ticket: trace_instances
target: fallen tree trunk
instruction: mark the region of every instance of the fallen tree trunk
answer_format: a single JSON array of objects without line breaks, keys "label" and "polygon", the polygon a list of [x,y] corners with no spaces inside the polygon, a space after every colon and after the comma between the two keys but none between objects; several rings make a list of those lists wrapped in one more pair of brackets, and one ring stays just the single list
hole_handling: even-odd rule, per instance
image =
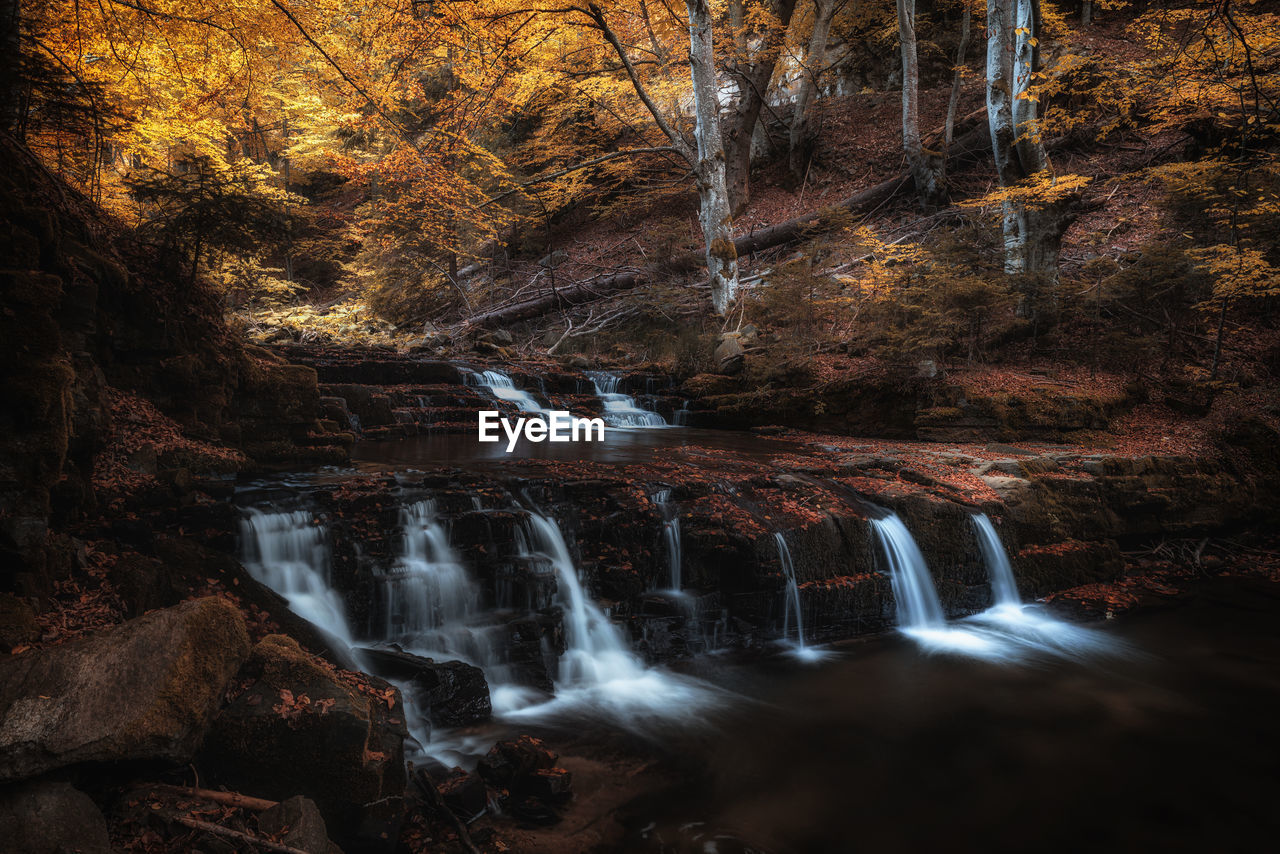
[{"label": "fallen tree trunk", "polygon": [[643,273],[628,272],[590,280],[559,288],[473,316],[468,321],[469,325],[475,327],[517,322],[541,315],[558,308],[567,308],[597,300],[621,291],[633,288],[647,280]]},{"label": "fallen tree trunk", "polygon": [[[823,209],[767,227],[735,239],[734,244],[739,257],[799,241],[822,233],[838,224],[841,218],[836,214],[872,211],[889,201],[904,189],[913,188],[910,172],[905,172]],[[634,288],[648,280],[644,273],[625,272],[564,287],[481,313],[468,319],[469,328],[508,324],[530,319],[556,309],[576,306]],[[949,158],[969,158],[989,151],[991,142],[986,124],[982,123],[956,139],[949,153]],[[678,260],[690,266],[703,263],[705,259],[699,252]],[[965,120],[985,113],[982,109]]]}]

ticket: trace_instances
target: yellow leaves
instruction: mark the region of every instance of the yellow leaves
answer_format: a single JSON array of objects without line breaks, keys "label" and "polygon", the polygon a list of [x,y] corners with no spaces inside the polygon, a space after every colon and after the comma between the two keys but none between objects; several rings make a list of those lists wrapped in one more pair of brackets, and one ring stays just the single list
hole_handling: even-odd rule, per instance
[{"label": "yellow leaves", "polygon": [[[1252,248],[1219,244],[1190,251],[1189,255],[1197,261],[1199,267],[1213,279],[1214,296],[1219,300],[1280,296],[1280,272],[1267,260],[1265,252]],[[1218,310],[1217,303],[1208,303],[1200,306],[1207,310]]]},{"label": "yellow leaves", "polygon": [[1025,209],[1042,209],[1073,196],[1078,196],[1093,179],[1086,176],[1072,174],[1053,176],[1046,170],[1010,187],[996,189],[980,197],[959,202],[958,206],[964,208],[987,208],[1012,204]]}]

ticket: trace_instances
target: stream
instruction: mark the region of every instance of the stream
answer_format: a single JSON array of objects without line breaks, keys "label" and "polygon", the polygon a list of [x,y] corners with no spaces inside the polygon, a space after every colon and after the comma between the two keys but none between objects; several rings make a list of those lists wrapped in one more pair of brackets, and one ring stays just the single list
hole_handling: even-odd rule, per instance
[{"label": "stream", "polygon": [[[1215,847],[1210,815],[1228,813],[1244,824],[1269,824],[1261,743],[1274,744],[1265,710],[1276,701],[1280,601],[1273,586],[1216,584],[1205,599],[1100,627],[1067,622],[1020,595],[1016,570],[991,518],[968,510],[984,605],[957,616],[943,607],[932,567],[903,517],[870,498],[847,498],[868,545],[867,564],[848,571],[887,582],[890,631],[835,643],[814,637],[812,593],[788,530],[769,530],[758,554],[777,586],[737,599],[688,570],[678,483],[657,483],[643,493],[645,549],[626,552],[648,581],[624,601],[599,595],[612,584],[597,565],[583,562],[585,510],[531,476],[530,463],[572,464],[564,484],[591,484],[592,473],[659,463],[715,471],[805,452],[784,440],[675,427],[639,408],[603,378],[593,378],[610,422],[604,443],[522,444],[512,456],[458,434],[358,445],[353,468],[274,477],[240,486],[241,552],[247,569],[338,642],[356,665],[364,666],[362,649],[385,649],[478,667],[487,681],[493,718],[469,727],[443,726],[404,693],[415,758],[470,768],[499,739],[522,731],[548,734],[560,743],[611,744],[687,769],[680,782],[632,801],[620,813],[635,851],[816,851],[867,850],[928,850],[982,827],[992,849],[1108,847],[1104,829],[1127,820],[1167,848]],[[351,479],[381,485],[368,518],[382,527],[380,546],[331,502]],[[487,373],[474,380],[529,412],[539,401]],[[768,521],[727,479],[709,490]],[[729,612],[735,601],[748,601],[764,621],[750,627]],[[660,654],[661,638],[680,631],[677,655]]]}]

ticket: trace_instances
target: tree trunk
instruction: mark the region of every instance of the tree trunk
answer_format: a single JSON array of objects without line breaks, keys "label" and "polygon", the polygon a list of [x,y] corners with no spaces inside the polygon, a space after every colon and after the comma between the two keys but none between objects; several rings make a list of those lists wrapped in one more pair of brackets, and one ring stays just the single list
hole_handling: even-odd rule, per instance
[{"label": "tree trunk", "polygon": [[686,0],[690,35],[690,62],[695,104],[696,174],[700,199],[700,217],[704,233],[707,263],[714,312],[723,315],[734,300],[738,286],[737,254],[732,236],[732,213],[726,184],[725,161],[719,115],[719,89],[714,58],[712,15],[708,0]]},{"label": "tree trunk", "polygon": [[[768,43],[755,55],[747,57],[748,44],[745,24],[737,23],[743,12],[740,3],[730,3],[730,20],[733,27],[738,57],[730,69],[739,91],[738,97],[726,119],[724,131],[724,147],[726,159],[726,180],[733,213],[737,215],[745,209],[750,199],[750,171],[753,134],[765,103],[766,94],[780,54],[780,44]],[[771,8],[783,32],[788,28],[795,9],[795,0],[778,0]]]},{"label": "tree trunk", "polygon": [[961,92],[967,50],[970,37],[971,23],[971,13],[967,5],[962,10],[962,22],[960,38],[957,48],[953,80],[944,130],[944,150],[950,146],[953,136],[955,118]]},{"label": "tree trunk", "polygon": [[[879,208],[904,189],[910,180],[909,173],[898,175],[843,200],[822,211],[804,215],[754,231],[733,241],[735,257],[766,250],[820,234],[834,223],[847,222],[846,218],[830,216],[835,211],[863,212]],[[629,272],[593,279],[562,288],[555,293],[544,293],[473,316],[467,322],[473,327],[506,325],[539,316],[553,310],[588,303],[644,284],[647,280],[643,274]],[[986,128],[979,126],[957,138],[948,155],[954,161],[964,158],[977,159],[985,158],[989,150],[990,138]],[[698,264],[699,256],[691,253],[688,257],[676,259],[679,263]]]},{"label": "tree trunk", "polygon": [[22,69],[20,32],[21,24],[21,0],[0,0],[0,129],[17,136],[21,123],[22,95]]},{"label": "tree trunk", "polygon": [[1092,9],[1093,5],[1092,0],[1082,0],[1081,21],[1082,26],[1088,26],[1091,24],[1092,16]]},{"label": "tree trunk", "polygon": [[[1039,0],[988,0],[987,99],[988,120],[998,181],[1002,188],[1009,188],[1050,167],[1037,126],[1037,101],[1026,96],[1033,71],[1038,69]],[[1002,205],[1006,273],[1027,275],[1030,288],[1056,282],[1059,250],[1063,234],[1074,217],[1075,196],[1048,205],[1028,206],[1019,201],[1005,200]],[[1024,316],[1035,315],[1035,290],[1024,295],[1018,310]]]},{"label": "tree trunk", "polygon": [[903,145],[912,177],[922,205],[927,208],[935,205],[943,198],[945,177],[943,171],[945,161],[939,153],[924,149],[920,138],[918,97],[919,73],[915,28],[915,0],[897,0],[897,7],[902,65],[902,115]]},{"label": "tree trunk", "polygon": [[808,124],[810,105],[817,91],[818,79],[825,66],[827,45],[831,24],[836,8],[836,0],[815,0],[815,14],[814,27],[806,51],[803,72],[793,109],[789,132],[789,169],[796,182],[803,180],[808,158],[804,155],[807,151]]}]

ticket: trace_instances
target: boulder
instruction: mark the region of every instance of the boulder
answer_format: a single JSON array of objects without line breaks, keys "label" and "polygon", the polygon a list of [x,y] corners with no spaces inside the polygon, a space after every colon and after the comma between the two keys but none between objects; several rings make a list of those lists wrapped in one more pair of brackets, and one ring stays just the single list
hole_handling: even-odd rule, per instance
[{"label": "boulder", "polygon": [[543,824],[549,824],[559,820],[558,809],[572,796],[570,771],[555,766],[557,757],[543,746],[541,740],[524,735],[512,741],[498,742],[479,763],[477,773],[488,785],[499,791],[499,797],[504,809],[522,820]]},{"label": "boulder", "polygon": [[407,653],[395,648],[367,648],[361,650],[362,660],[379,676],[405,684],[416,707],[429,713],[432,723],[439,726],[464,726],[489,720],[492,714],[489,688],[483,672],[480,668],[458,661],[441,662]]},{"label": "boulder", "polygon": [[558,757],[545,747],[540,739],[522,734],[518,739],[498,742],[478,763],[477,770],[486,783],[496,788],[511,789],[519,779],[525,778],[540,770],[554,767]]},{"label": "boulder", "polygon": [[724,336],[714,351],[714,357],[722,373],[731,374],[739,372],[742,368],[745,356],[745,350],[738,335],[734,333],[729,333]]},{"label": "boulder", "polygon": [[0,662],[0,781],[20,779],[74,763],[127,760],[189,761],[199,746],[229,682],[250,651],[244,619],[232,603],[211,596],[152,613],[78,641],[23,654]]},{"label": "boulder", "polygon": [[309,854],[341,854],[341,849],[329,839],[325,822],[315,802],[301,796],[294,796],[258,814],[257,821],[259,831],[276,841]]},{"label": "boulder", "polygon": [[64,782],[42,781],[0,788],[0,838],[5,851],[34,854],[111,854],[107,823],[95,803],[86,795]]},{"label": "boulder", "polygon": [[222,709],[211,731],[201,758],[207,769],[230,788],[279,801],[299,794],[314,800],[340,845],[351,850],[383,850],[393,846],[403,815],[406,778],[402,743],[407,734],[398,691],[375,677],[345,675],[301,649],[293,639],[282,635],[269,635],[256,645],[236,680],[246,688]]}]

